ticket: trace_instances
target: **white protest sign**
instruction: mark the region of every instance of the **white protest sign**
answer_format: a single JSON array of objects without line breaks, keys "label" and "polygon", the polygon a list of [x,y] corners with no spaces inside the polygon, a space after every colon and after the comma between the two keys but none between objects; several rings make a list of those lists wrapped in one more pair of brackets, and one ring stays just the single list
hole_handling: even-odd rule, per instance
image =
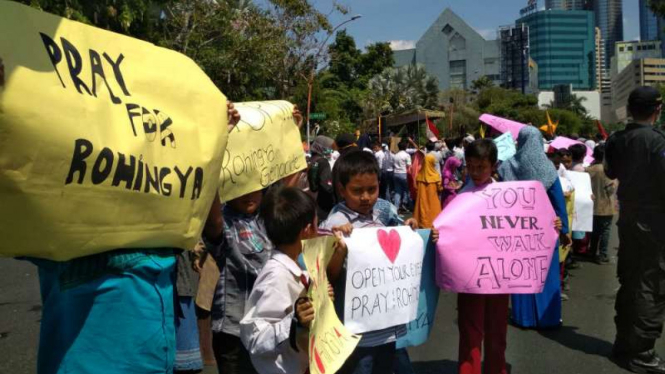
[{"label": "white protest sign", "polygon": [[494,139],[493,140],[497,147],[498,151],[498,159],[501,161],[505,161],[513,157],[516,153],[516,149],[515,142],[510,132],[507,132]]},{"label": "white protest sign", "polygon": [[344,315],[345,319],[344,324],[351,332],[356,334],[377,330],[408,323],[416,318],[419,298],[424,251],[424,244],[420,235],[408,227],[354,229],[350,238],[345,239],[349,249],[348,255]]},{"label": "white protest sign", "polygon": [[573,231],[588,232],[593,232],[593,221],[594,203],[592,199],[592,192],[590,175],[585,172],[579,172],[567,171],[566,174],[571,181],[575,189],[575,201],[572,228]]}]

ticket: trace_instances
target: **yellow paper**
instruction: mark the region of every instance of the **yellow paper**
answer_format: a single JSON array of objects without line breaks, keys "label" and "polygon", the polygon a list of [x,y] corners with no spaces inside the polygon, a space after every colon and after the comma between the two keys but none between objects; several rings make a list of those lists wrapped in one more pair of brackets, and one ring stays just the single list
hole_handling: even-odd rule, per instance
[{"label": "yellow paper", "polygon": [[293,118],[293,105],[286,101],[267,101],[265,102],[250,102],[236,103],[235,106],[241,117],[241,121],[229,135],[229,144],[225,151],[221,173],[220,197],[225,202],[252,192],[258,191],[283,178],[305,169],[307,166],[299,130]]},{"label": "yellow paper", "polygon": [[306,266],[311,278],[311,283],[308,295],[312,300],[315,312],[315,316],[310,329],[309,342],[309,366],[311,374],[319,374],[334,373],[339,370],[359,342],[360,336],[352,334],[345,328],[336,314],[333,303],[328,294],[328,280],[326,272],[326,267],[333,254],[334,237],[329,236],[305,241],[303,255]]},{"label": "yellow paper", "polygon": [[138,40],[61,18],[12,2],[0,1],[0,55],[6,68],[6,85],[0,91],[0,256],[30,256],[58,260],[66,260],[118,248],[164,247],[193,248],[199,237],[218,184],[222,157],[226,144],[226,99],[196,64],[184,55]]}]

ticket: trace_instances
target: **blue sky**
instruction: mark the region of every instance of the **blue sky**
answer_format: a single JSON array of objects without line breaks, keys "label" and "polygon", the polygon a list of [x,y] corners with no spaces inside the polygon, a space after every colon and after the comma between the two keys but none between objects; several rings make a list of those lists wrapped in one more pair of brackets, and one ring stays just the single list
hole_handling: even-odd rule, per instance
[{"label": "blue sky", "polygon": [[[334,25],[338,24],[354,14],[362,14],[361,18],[345,26],[347,30],[355,39],[358,46],[362,48],[368,43],[383,41],[392,41],[394,46],[402,48],[409,46],[417,41],[445,8],[449,7],[475,29],[487,38],[495,38],[497,27],[513,24],[519,15],[519,10],[526,6],[527,0],[338,0],[339,3],[351,8],[350,16],[342,16],[336,15],[331,17]],[[624,40],[639,40],[639,19],[638,0],[623,0],[624,20]],[[312,0],[319,10],[326,13],[332,8],[332,0]],[[539,6],[544,8],[544,0],[539,0]]]}]

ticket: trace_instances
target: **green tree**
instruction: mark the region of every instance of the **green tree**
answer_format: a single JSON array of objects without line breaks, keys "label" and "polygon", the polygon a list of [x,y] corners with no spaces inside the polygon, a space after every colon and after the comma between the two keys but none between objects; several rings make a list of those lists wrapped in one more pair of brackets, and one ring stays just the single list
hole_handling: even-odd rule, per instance
[{"label": "green tree", "polygon": [[657,15],[661,17],[665,17],[665,2],[661,0],[648,0],[648,3],[652,11]]},{"label": "green tree", "polygon": [[[312,69],[318,56],[319,35],[332,32],[328,16],[318,11],[309,0],[266,0],[260,7],[248,0],[20,0],[22,2],[51,13],[145,40],[152,43],[182,52],[197,62],[223,92],[234,101],[292,98],[297,86]],[[334,5],[330,13],[348,11],[342,7]]]},{"label": "green tree", "polygon": [[394,66],[394,55],[389,43],[384,42],[382,43],[376,43],[368,45],[365,52],[360,56],[358,70],[359,80],[358,82],[361,88],[366,88],[368,83],[371,78],[381,73],[387,68]]},{"label": "green tree", "polygon": [[369,91],[364,104],[365,112],[372,115],[398,113],[415,109],[438,109],[438,83],[436,78],[428,75],[424,67],[420,65],[408,65],[397,68],[389,68],[370,80],[368,84]]},{"label": "green tree", "polygon": [[478,91],[488,88],[494,87],[494,83],[490,78],[486,76],[483,76],[478,79],[472,82],[472,89]]},{"label": "green tree", "polygon": [[172,2],[172,0],[17,0],[20,2],[41,10],[84,23],[89,24],[112,31],[143,39],[150,40],[160,21],[161,11],[164,6]]}]

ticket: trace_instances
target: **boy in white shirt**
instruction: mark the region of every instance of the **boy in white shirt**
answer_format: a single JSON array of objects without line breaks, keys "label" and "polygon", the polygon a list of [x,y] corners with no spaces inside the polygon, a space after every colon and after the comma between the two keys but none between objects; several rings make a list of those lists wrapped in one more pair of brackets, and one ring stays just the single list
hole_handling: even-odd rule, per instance
[{"label": "boy in white shirt", "polygon": [[247,302],[246,313],[241,322],[241,340],[249,352],[254,368],[261,374],[304,374],[308,368],[308,358],[307,341],[309,326],[314,317],[314,310],[311,302],[306,296],[309,279],[307,273],[301,270],[297,262],[298,257],[302,251],[302,240],[316,237],[318,222],[316,215],[316,203],[308,194],[296,188],[284,187],[272,190],[264,197],[260,210],[260,216],[264,223],[267,234],[275,247],[270,258],[260,272]]}]

